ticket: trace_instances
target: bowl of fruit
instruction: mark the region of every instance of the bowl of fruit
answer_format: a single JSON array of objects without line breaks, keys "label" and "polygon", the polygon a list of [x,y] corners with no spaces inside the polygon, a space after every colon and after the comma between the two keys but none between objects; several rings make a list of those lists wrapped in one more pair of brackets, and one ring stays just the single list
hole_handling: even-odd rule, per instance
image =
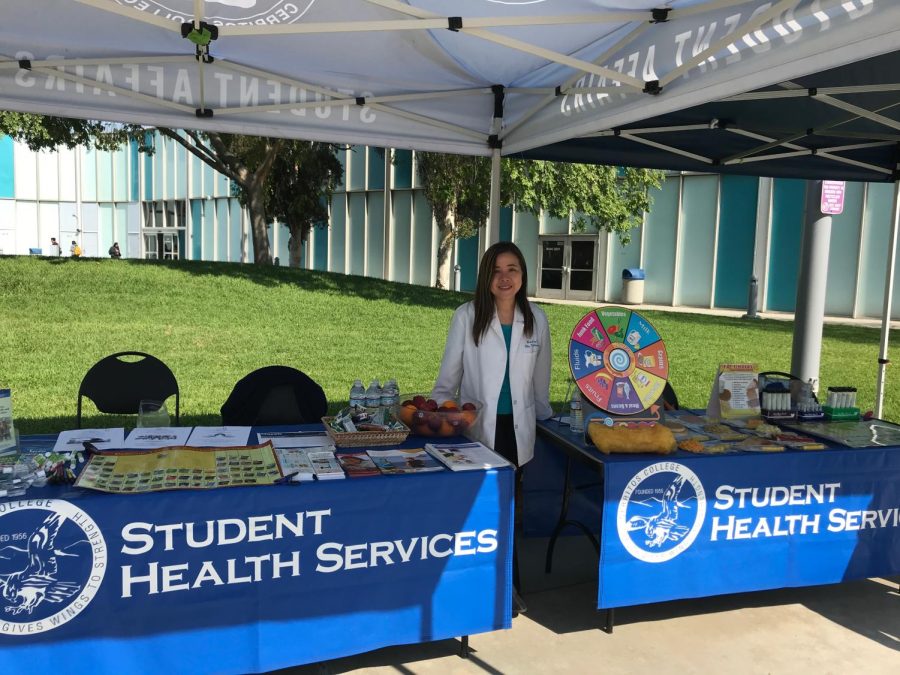
[{"label": "bowl of fruit", "polygon": [[408,426],[414,435],[433,437],[447,437],[465,434],[477,420],[480,413],[480,405],[473,402],[463,402],[453,399],[438,401],[423,394],[404,395],[394,411],[395,417]]}]

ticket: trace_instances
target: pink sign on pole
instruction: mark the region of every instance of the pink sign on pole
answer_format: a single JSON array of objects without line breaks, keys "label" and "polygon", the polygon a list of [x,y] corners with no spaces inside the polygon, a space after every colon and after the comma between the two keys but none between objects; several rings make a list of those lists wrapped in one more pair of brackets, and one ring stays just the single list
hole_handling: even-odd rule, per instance
[{"label": "pink sign on pole", "polygon": [[845,181],[839,181],[823,180],[822,185],[820,209],[822,214],[831,215],[837,215],[843,212],[845,189]]}]

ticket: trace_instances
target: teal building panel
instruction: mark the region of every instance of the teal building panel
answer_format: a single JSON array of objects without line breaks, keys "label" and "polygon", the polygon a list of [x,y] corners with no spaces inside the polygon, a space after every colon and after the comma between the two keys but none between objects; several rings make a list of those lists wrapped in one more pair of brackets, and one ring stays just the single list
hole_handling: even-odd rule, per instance
[{"label": "teal building panel", "polygon": [[[528,273],[528,282],[526,288],[528,295],[532,296],[536,295],[537,279],[537,273],[539,265],[539,229],[537,216],[527,212],[522,212],[515,215],[515,242],[522,252],[525,259]],[[477,267],[474,271],[477,274]]]},{"label": "teal building panel", "polygon": [[682,216],[680,229],[681,257],[678,272],[678,300],[680,304],[698,307],[708,307],[711,302],[714,248],[717,210],[718,175],[685,177],[683,181],[682,194]]},{"label": "teal building panel", "polygon": [[[891,210],[894,186],[890,184],[872,184],[868,188],[868,197],[866,201],[865,222],[865,234],[859,268],[859,280],[857,313],[864,316],[881,317],[884,303],[884,292],[888,258],[888,247],[891,225]],[[896,285],[894,299],[896,302]]]},{"label": "teal building panel", "polygon": [[178,150],[180,146],[174,141],[167,139],[166,147],[166,151],[160,159],[160,165],[164,166],[165,182],[165,190],[164,199],[171,199],[175,197],[175,180],[177,173],[177,160]]},{"label": "teal building panel", "polygon": [[408,150],[395,150],[393,161],[393,183],[395,188],[400,189],[408,189],[412,187],[412,151]]},{"label": "teal building panel", "polygon": [[434,285],[431,272],[433,262],[431,258],[437,254],[432,251],[433,217],[431,206],[422,192],[415,192],[413,215],[412,256],[411,283],[429,286]]},{"label": "teal building panel", "polygon": [[397,191],[392,196],[392,261],[392,267],[389,278],[394,281],[408,283],[410,271],[411,231],[412,193],[407,191]]},{"label": "teal building panel", "polygon": [[240,262],[241,258],[243,237],[242,222],[242,207],[237,199],[229,200],[230,208],[230,260],[233,262]]},{"label": "teal building panel", "polygon": [[130,140],[128,150],[130,156],[128,182],[129,196],[128,201],[136,202],[140,200],[139,168],[141,159],[139,149],[139,144],[134,140]]},{"label": "teal building panel", "polygon": [[8,136],[0,136],[0,198],[14,199],[15,195],[14,164],[14,144],[12,138]]},{"label": "teal building panel", "polygon": [[203,172],[205,163],[192,156],[188,156],[190,176],[191,180],[190,191],[189,197],[194,198],[200,198],[206,195],[203,190]]},{"label": "teal building panel", "polygon": [[213,247],[214,243],[215,209],[215,200],[209,200],[203,201],[203,222],[202,227],[201,258],[205,260],[214,260],[214,251]]},{"label": "teal building panel", "polygon": [[[457,261],[461,268],[460,273],[460,290],[466,292],[474,292],[476,287],[478,266],[479,262],[478,251],[478,236],[473,236],[468,238],[459,240],[458,244]],[[529,287],[533,286],[533,281],[529,279]]]},{"label": "teal building panel", "polygon": [[174,165],[172,169],[174,185],[174,189],[171,195],[178,199],[184,199],[188,196],[187,191],[187,150],[181,145],[176,143],[173,148],[174,160]]},{"label": "teal building panel", "polygon": [[798,272],[800,254],[806,183],[802,180],[794,179],[775,179],[773,185],[772,208],[767,286],[765,310],[793,312],[795,307]]},{"label": "teal building panel", "polygon": [[385,178],[384,166],[385,150],[382,148],[370,147],[368,150],[368,172],[367,187],[371,190],[379,190],[384,188],[384,176]]},{"label": "teal building panel", "polygon": [[844,206],[842,214],[832,215],[832,223],[827,276],[827,289],[825,315],[849,317],[853,315],[856,290],[856,272],[859,253],[859,245],[865,183],[847,182],[845,186]]},{"label": "teal building panel", "polygon": [[226,261],[230,260],[228,248],[229,218],[228,201],[224,199],[215,199],[217,215],[217,251],[214,259],[221,261]]},{"label": "teal building panel", "polygon": [[347,234],[349,238],[349,266],[348,273],[356,275],[365,275],[366,212],[366,195],[362,193],[351,193],[347,195],[348,201],[348,217]]},{"label": "teal building panel", "polygon": [[112,163],[114,178],[113,191],[113,200],[119,202],[125,202],[129,200],[130,186],[131,183],[128,171],[128,148],[122,147],[112,153]]},{"label": "teal building panel", "polygon": [[[283,223],[279,223],[273,226],[278,228],[277,245],[273,251],[273,257],[279,258],[279,265],[288,266],[290,263],[290,252],[289,248],[290,232],[287,226]],[[235,249],[232,247],[232,255]]]},{"label": "teal building panel", "polygon": [[542,231],[541,229],[541,234],[569,234],[569,222],[568,218],[557,218],[544,213]]},{"label": "teal building panel", "polygon": [[97,173],[97,201],[104,202],[113,201],[113,153],[108,151],[99,151],[96,153]]},{"label": "teal building panel", "polygon": [[367,224],[364,234],[366,238],[366,253],[367,275],[376,278],[385,278],[384,241],[384,192],[369,192],[367,196]]},{"label": "teal building panel", "polygon": [[714,302],[715,307],[742,308],[747,307],[749,283],[753,270],[758,192],[758,179],[754,177],[738,176],[721,176],[720,181],[719,227]]},{"label": "teal building panel", "polygon": [[512,241],[513,234],[512,230],[513,220],[513,207],[505,206],[500,208],[499,221],[499,241]]},{"label": "teal building panel", "polygon": [[190,201],[190,216],[191,249],[188,258],[194,260],[202,260],[203,222],[203,201],[195,198]]},{"label": "teal building panel", "polygon": [[366,171],[366,146],[352,146],[348,152],[348,176],[347,180],[349,180],[348,190],[352,191],[365,189]]},{"label": "teal building panel", "polygon": [[311,234],[313,243],[312,256],[312,267],[316,270],[326,270],[328,263],[328,250],[330,231],[330,227],[315,227]]},{"label": "teal building panel", "polygon": [[143,199],[149,201],[153,199],[154,188],[155,160],[155,155],[145,154],[142,160],[143,164],[143,170],[144,180],[143,191],[144,189]]},{"label": "teal building panel", "polygon": [[153,164],[153,189],[151,199],[156,200],[160,200],[166,197],[164,176],[167,151],[169,147],[169,142],[161,138],[161,142],[157,143]]},{"label": "teal building panel", "polygon": [[329,239],[329,271],[343,273],[345,269],[346,213],[346,194],[336,194],[332,200],[331,217],[331,235]]},{"label": "teal building panel", "polygon": [[[655,304],[672,304],[677,229],[674,224],[678,222],[680,178],[674,176],[664,181],[660,188],[651,190],[652,205],[646,217],[641,234],[653,245],[648,245],[644,252],[645,288],[645,302]],[[621,269],[616,269],[617,272],[621,275]]]},{"label": "teal building panel", "polygon": [[113,204],[100,204],[98,215],[98,254],[102,256],[108,251],[114,240],[114,230],[115,210]]},{"label": "teal building panel", "polygon": [[[115,217],[113,231],[113,242],[118,242],[124,256],[126,256],[126,244],[129,221],[131,214],[135,211],[130,207],[134,205],[125,203],[115,204]],[[108,245],[107,248],[101,250],[101,254],[108,251]]]},{"label": "teal building panel", "polygon": [[82,201],[95,202],[98,200],[97,182],[97,158],[100,153],[92,148],[85,148],[83,154],[81,162],[82,166],[82,176],[81,180],[82,188],[82,192],[81,197]]}]

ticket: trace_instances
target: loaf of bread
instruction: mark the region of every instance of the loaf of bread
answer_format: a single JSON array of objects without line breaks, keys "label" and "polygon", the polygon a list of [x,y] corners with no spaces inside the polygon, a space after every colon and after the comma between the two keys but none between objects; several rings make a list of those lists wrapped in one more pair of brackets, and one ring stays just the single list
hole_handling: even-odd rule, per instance
[{"label": "loaf of bread", "polygon": [[671,430],[662,424],[641,425],[636,427],[616,426],[609,427],[597,422],[589,423],[588,432],[589,436],[599,451],[605,454],[616,453],[639,453],[670,454],[676,450],[676,440]]}]

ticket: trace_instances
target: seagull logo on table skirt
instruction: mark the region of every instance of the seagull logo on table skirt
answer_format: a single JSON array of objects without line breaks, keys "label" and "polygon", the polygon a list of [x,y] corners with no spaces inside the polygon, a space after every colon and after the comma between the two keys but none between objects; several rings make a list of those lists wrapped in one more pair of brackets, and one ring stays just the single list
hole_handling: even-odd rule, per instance
[{"label": "seagull logo on table skirt", "polygon": [[682,476],[677,476],[667,488],[661,500],[660,512],[650,517],[635,515],[628,520],[627,531],[634,531],[643,530],[647,537],[644,543],[650,548],[658,548],[668,541],[679,541],[689,532],[690,528],[678,524],[679,496],[686,479]]},{"label": "seagull logo on table skirt", "polygon": [[3,598],[8,604],[5,608],[5,612],[16,615],[26,611],[29,615],[43,602],[59,603],[69,598],[81,590],[81,584],[57,580],[57,556],[73,556],[54,548],[55,539],[65,518],[56,512],[46,517],[39,527],[28,537],[27,550],[16,549],[21,555],[15,556],[23,559],[24,566],[21,570],[5,575],[0,575],[0,584]]}]

